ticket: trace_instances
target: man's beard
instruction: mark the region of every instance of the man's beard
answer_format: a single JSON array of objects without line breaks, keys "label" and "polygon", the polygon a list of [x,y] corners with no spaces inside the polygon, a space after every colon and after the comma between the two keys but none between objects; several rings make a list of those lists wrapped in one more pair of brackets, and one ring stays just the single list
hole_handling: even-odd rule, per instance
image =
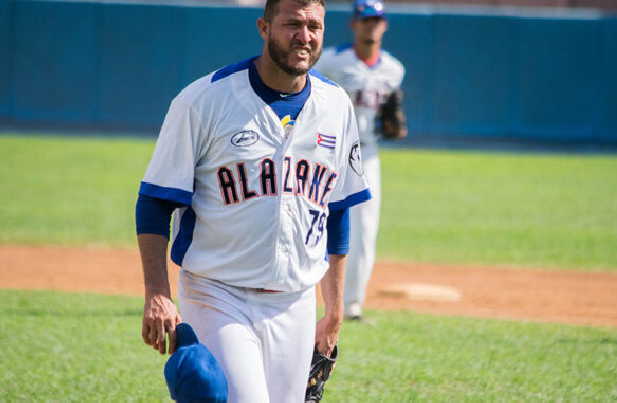
[{"label": "man's beard", "polygon": [[310,68],[317,62],[321,54],[321,47],[317,52],[309,51],[309,64],[307,69],[290,66],[287,62],[289,56],[294,50],[285,51],[277,42],[273,37],[268,37],[268,50],[271,58],[278,67],[286,73],[292,76],[301,76],[307,73]]}]

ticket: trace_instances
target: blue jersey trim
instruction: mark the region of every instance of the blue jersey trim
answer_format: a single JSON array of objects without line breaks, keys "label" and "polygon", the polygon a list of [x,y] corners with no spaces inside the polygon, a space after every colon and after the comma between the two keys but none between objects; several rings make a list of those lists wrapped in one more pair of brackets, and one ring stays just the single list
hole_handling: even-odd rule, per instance
[{"label": "blue jersey trim", "polygon": [[183,214],[180,221],[180,228],[172,247],[171,252],[171,258],[173,262],[179,266],[182,266],[182,262],[186,253],[188,250],[193,240],[193,236],[196,220],[196,216],[194,210],[190,207],[188,207]]},{"label": "blue jersey trim", "polygon": [[212,77],[211,82],[213,83],[217,81],[227,77],[235,73],[249,68],[253,61],[257,56],[250,58],[234,64],[226,66],[216,71]]},{"label": "blue jersey trim", "polygon": [[313,69],[311,69],[310,71],[309,69],[309,74],[332,86],[339,87],[339,85],[333,81],[330,80],[324,76],[318,71]]},{"label": "blue jersey trim", "polygon": [[339,201],[333,202],[328,204],[329,210],[334,211],[343,209],[351,207],[369,200],[372,198],[371,194],[368,188],[361,191],[348,196],[344,199]]},{"label": "blue jersey trim", "polygon": [[327,248],[328,254],[338,254],[340,255],[347,254],[349,250],[349,237],[350,225],[349,208],[344,208],[339,210],[331,211],[327,221]]},{"label": "blue jersey trim", "polygon": [[185,206],[191,206],[193,193],[181,189],[164,187],[156,185],[146,182],[142,181],[140,185],[139,194],[141,194],[155,198],[171,201],[179,204]]},{"label": "blue jersey trim", "polygon": [[251,86],[254,91],[264,102],[270,106],[280,119],[282,119],[289,115],[292,124],[300,113],[311,93],[311,82],[308,78],[305,85],[302,90],[296,93],[288,94],[282,93],[267,86],[262,80],[254,63],[251,61],[249,69],[249,79]]},{"label": "blue jersey trim", "polygon": [[348,49],[352,48],[353,44],[351,43],[347,43],[339,45],[335,49],[335,53],[338,54]]}]

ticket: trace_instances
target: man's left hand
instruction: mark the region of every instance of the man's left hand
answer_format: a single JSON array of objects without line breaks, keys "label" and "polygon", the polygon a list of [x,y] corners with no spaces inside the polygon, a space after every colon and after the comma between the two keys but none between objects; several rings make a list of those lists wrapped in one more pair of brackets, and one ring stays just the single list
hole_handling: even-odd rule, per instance
[{"label": "man's left hand", "polygon": [[339,334],[342,323],[342,315],[339,317],[332,315],[325,316],[317,322],[316,333],[316,347],[319,352],[329,357],[331,354],[338,341]]}]

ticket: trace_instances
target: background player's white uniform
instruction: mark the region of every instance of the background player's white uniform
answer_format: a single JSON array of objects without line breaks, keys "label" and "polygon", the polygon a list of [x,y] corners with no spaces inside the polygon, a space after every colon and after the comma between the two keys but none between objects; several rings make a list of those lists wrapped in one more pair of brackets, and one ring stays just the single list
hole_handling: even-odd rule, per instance
[{"label": "background player's white uniform", "polygon": [[[326,257],[326,222],[329,211],[361,203],[371,197],[362,173],[356,122],[351,102],[342,89],[316,73],[311,73],[306,83],[310,92],[296,121],[279,117],[256,92],[253,81],[256,73],[252,59],[224,68],[189,85],[174,100],[166,117],[151,161],[139,193],[176,202],[185,206],[175,212],[171,258],[182,267],[179,284],[180,310],[184,320],[193,326],[200,338],[222,365],[230,387],[230,402],[303,402],[315,332],[315,286],[328,268]],[[262,289],[283,291],[275,294]]]},{"label": "background player's white uniform", "polygon": [[374,265],[376,244],[379,222],[379,214],[381,193],[380,188],[380,163],[378,153],[378,134],[376,133],[375,120],[378,109],[392,91],[399,88],[404,77],[405,70],[402,64],[385,50],[381,50],[380,59],[375,66],[369,67],[357,57],[351,44],[325,49],[315,69],[342,86],[347,92],[354,104],[361,144],[364,170],[373,196],[370,201],[351,209],[351,223],[350,248],[347,264],[345,288],[346,316],[360,316],[361,306],[365,298],[365,291]]}]

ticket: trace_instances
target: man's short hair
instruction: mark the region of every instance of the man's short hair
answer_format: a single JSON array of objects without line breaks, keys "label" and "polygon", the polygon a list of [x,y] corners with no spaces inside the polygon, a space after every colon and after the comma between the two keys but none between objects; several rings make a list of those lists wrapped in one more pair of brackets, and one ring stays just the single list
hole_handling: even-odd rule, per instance
[{"label": "man's short hair", "polygon": [[[269,22],[273,19],[278,12],[278,6],[281,0],[267,0],[264,10],[264,19]],[[325,8],[326,6],[326,0],[292,0],[295,2],[303,6],[307,6],[313,3],[319,4]]]}]

